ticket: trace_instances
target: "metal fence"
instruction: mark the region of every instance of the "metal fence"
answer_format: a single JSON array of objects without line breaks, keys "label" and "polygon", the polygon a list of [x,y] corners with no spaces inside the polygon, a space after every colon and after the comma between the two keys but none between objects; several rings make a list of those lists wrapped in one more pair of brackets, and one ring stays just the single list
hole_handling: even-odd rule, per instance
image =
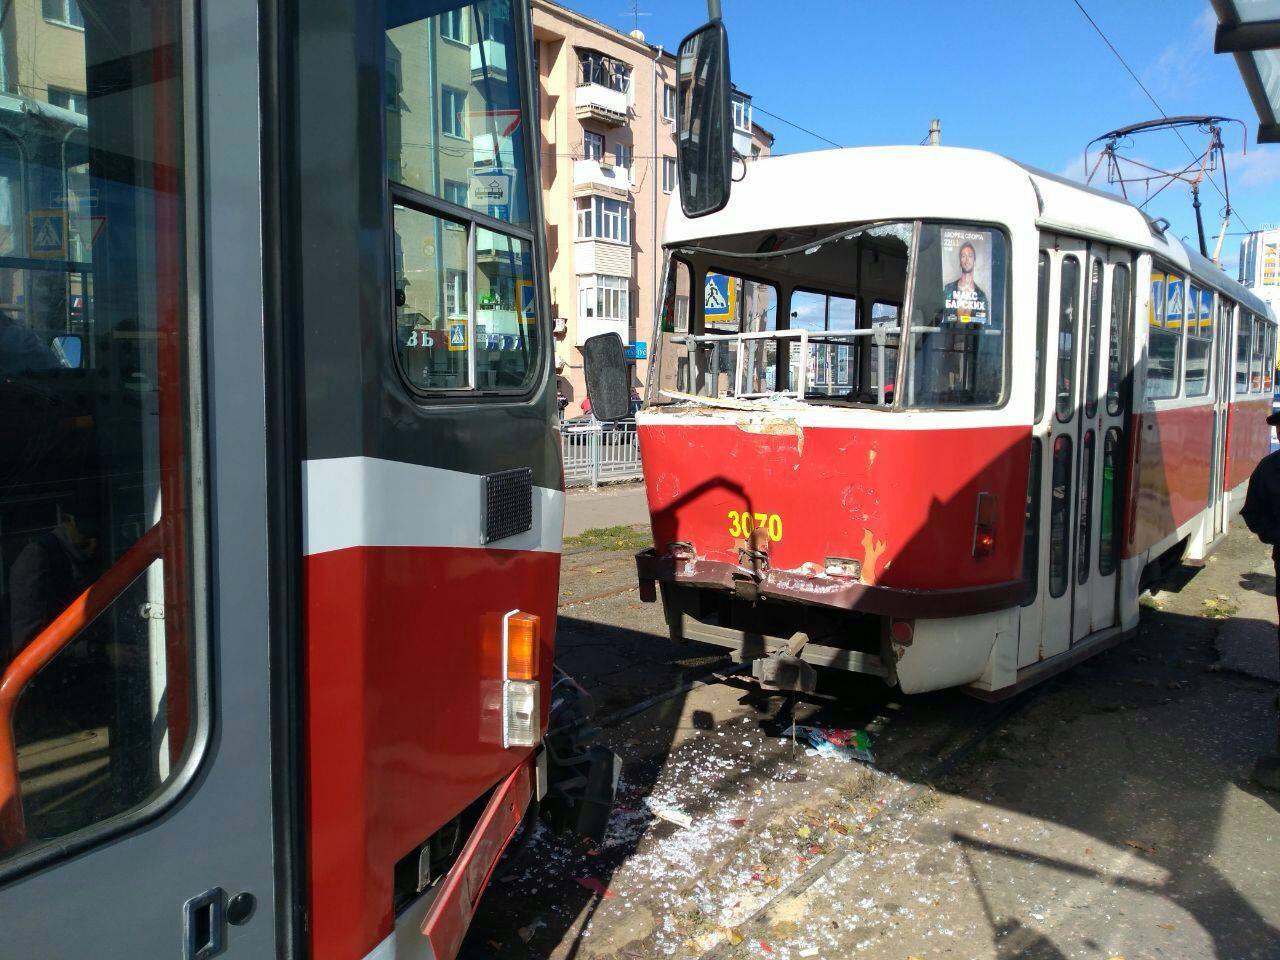
[{"label": "metal fence", "polygon": [[607,425],[593,423],[588,425],[575,424],[564,428],[561,438],[565,483],[566,487],[590,486],[642,478],[642,473],[637,433],[635,423],[622,423]]}]

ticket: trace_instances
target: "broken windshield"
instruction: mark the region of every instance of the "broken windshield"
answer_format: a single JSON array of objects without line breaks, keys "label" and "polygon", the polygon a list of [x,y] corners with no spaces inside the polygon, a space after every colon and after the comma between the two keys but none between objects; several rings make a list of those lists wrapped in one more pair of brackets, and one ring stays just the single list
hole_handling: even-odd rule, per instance
[{"label": "broken windshield", "polygon": [[[655,337],[647,403],[660,404],[697,397],[747,399],[784,396],[813,403],[927,407],[985,406],[1001,402],[1004,388],[1004,324],[1007,259],[1004,233],[988,227],[896,221],[857,226],[827,226],[717,238],[668,251],[667,279]],[[907,354],[899,357],[905,333]]]}]

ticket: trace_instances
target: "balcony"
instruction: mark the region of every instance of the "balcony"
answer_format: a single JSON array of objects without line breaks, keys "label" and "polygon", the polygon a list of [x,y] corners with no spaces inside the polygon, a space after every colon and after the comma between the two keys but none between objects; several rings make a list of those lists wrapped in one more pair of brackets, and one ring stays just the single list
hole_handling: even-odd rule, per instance
[{"label": "balcony", "polygon": [[573,252],[573,273],[580,276],[599,274],[618,277],[631,278],[633,274],[632,263],[632,247],[628,244],[592,239],[583,239],[574,241]]},{"label": "balcony", "polygon": [[738,155],[749,158],[751,156],[752,138],[750,130],[744,130],[735,126],[732,136],[732,145],[733,149]]},{"label": "balcony", "polygon": [[485,40],[471,45],[470,50],[471,71],[473,80],[479,80],[484,78],[501,79],[507,75],[507,56],[506,47],[503,43],[492,40]]},{"label": "balcony", "polygon": [[593,192],[605,192],[624,198],[629,192],[632,186],[629,168],[615,166],[602,161],[591,159],[580,159],[574,161],[573,182],[576,195]]},{"label": "balcony", "polygon": [[629,81],[624,91],[592,82],[578,84],[575,93],[575,114],[578,119],[590,119],[613,127],[624,126],[628,123],[628,110],[632,100]]},{"label": "balcony", "polygon": [[630,341],[629,326],[627,320],[617,320],[592,317],[578,317],[576,325],[575,338],[575,345],[581,346],[592,336],[603,333],[616,333],[625,344]]}]

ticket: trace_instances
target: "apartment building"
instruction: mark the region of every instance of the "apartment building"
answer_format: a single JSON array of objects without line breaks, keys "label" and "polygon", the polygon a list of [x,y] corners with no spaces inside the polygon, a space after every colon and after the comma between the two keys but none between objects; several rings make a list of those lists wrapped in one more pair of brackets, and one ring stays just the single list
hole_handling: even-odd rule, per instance
[{"label": "apartment building", "polygon": [[1250,233],[1240,244],[1239,281],[1252,289],[1269,304],[1276,313],[1280,316],[1280,228],[1270,226]]},{"label": "apartment building", "polygon": [[[676,192],[675,97],[675,53],[646,42],[639,30],[628,35],[547,0],[531,0],[539,84],[543,202],[547,223],[551,297],[556,324],[556,355],[559,390],[567,402],[566,417],[579,413],[584,396],[581,347],[588,337],[604,332],[619,333],[634,364],[635,386],[639,389],[647,374],[649,341],[661,269],[660,244],[666,211]],[[768,154],[774,137],[753,122],[751,99],[746,93],[734,91],[735,148],[745,158]]]}]

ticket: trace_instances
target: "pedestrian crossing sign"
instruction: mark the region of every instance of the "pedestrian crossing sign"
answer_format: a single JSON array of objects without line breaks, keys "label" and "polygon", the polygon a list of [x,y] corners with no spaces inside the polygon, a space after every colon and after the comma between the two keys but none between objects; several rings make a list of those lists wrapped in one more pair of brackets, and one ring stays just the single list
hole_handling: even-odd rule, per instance
[{"label": "pedestrian crossing sign", "polygon": [[733,321],[735,317],[735,282],[731,277],[708,271],[704,291],[704,321],[711,323]]},{"label": "pedestrian crossing sign", "polygon": [[448,327],[449,332],[448,349],[451,352],[464,351],[468,349],[467,328],[466,320],[465,321],[451,322]]},{"label": "pedestrian crossing sign", "polygon": [[31,211],[28,216],[28,236],[30,257],[40,259],[65,259],[67,255],[67,215],[65,210],[47,209]]}]

